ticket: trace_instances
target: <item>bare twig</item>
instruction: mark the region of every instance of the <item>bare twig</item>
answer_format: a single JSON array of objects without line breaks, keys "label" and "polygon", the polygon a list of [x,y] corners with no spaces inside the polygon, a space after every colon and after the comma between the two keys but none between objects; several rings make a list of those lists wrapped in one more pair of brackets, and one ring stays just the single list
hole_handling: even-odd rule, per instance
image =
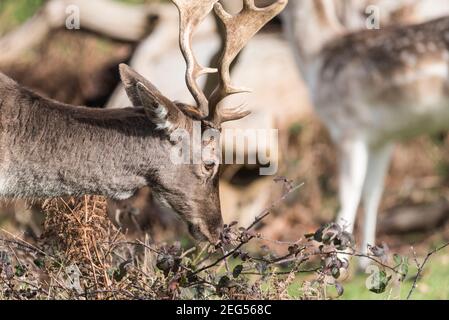
[{"label": "bare twig", "polygon": [[417,284],[425,267],[429,260],[433,255],[446,248],[449,247],[449,242],[445,244],[436,248],[428,253],[421,264],[419,264],[416,258],[416,262],[418,266],[418,270],[414,279],[414,281],[406,299],[409,300],[414,292],[417,286]]}]

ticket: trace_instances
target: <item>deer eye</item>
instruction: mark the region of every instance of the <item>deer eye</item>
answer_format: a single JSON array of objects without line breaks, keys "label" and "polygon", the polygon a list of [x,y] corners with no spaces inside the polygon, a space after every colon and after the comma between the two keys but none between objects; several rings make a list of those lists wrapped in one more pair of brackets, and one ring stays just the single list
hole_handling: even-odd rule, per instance
[{"label": "deer eye", "polygon": [[215,162],[213,161],[205,161],[204,163],[204,167],[207,171],[211,171],[213,170],[215,166]]}]

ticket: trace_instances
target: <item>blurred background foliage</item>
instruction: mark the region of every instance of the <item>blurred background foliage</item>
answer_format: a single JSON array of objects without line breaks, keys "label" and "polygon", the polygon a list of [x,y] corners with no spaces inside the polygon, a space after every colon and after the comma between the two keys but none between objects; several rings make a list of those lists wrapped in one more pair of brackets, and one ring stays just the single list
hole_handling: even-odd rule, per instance
[{"label": "blurred background foliage", "polygon": [[[0,0],[0,35],[8,31],[24,22],[28,19],[43,5],[46,0]],[[167,0],[113,0],[119,2],[133,4],[139,4],[155,2],[164,2]]]},{"label": "blurred background foliage", "polygon": [[2,0],[0,3],[0,34],[2,34],[26,21],[30,17],[34,14],[45,1],[43,0]]}]

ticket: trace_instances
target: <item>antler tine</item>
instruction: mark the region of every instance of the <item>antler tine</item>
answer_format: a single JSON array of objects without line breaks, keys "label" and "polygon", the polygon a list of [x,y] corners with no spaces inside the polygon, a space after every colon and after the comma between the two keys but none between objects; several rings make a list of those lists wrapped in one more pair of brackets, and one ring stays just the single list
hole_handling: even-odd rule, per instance
[{"label": "antler tine", "polygon": [[199,1],[185,0],[171,0],[178,7],[180,18],[180,40],[179,38],[180,48],[186,62],[187,67],[186,74],[186,83],[189,90],[196,101],[200,118],[206,118],[209,112],[208,101],[204,93],[197,83],[197,79],[204,74],[217,72],[217,69],[202,67],[198,62],[194,55],[192,47],[192,40],[195,30],[206,17],[213,9],[214,4],[216,4],[219,0],[203,0]]},{"label": "antler tine", "polygon": [[264,8],[260,8],[255,5],[254,0],[244,0],[243,10],[239,14],[232,16],[227,12],[219,2],[214,5],[214,9],[216,14],[222,22],[225,28],[225,44],[224,51],[219,63],[219,68],[220,82],[218,86],[211,96],[209,104],[209,118],[213,117],[211,120],[218,125],[224,122],[239,119],[249,114],[249,112],[244,110],[240,107],[229,110],[225,110],[217,107],[220,102],[229,95],[251,91],[245,88],[239,88],[232,85],[230,74],[230,66],[240,52],[254,35],[264,26],[284,9],[289,0],[278,0],[270,6]]}]

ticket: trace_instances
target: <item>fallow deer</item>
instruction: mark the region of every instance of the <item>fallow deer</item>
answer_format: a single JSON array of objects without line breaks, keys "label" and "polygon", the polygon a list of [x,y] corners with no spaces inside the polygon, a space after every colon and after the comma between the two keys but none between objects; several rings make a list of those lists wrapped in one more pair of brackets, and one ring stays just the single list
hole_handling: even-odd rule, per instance
[{"label": "fallow deer", "polygon": [[[365,211],[362,249],[366,254],[368,245],[375,245],[375,237],[377,213],[384,186],[384,181],[395,142],[405,138],[449,128],[449,18],[443,18],[416,25],[383,27],[379,30],[365,30],[348,34],[337,18],[333,0],[299,0],[291,1],[285,13],[287,32],[296,54],[300,69],[309,87],[314,106],[319,116],[327,127],[340,152],[339,198],[341,207],[337,220],[352,232],[359,203],[362,197]],[[369,262],[364,258],[362,265]]]},{"label": "fallow deer", "polygon": [[[94,109],[64,104],[38,95],[22,87],[0,72],[0,196],[8,198],[41,198],[90,194],[102,195],[115,199],[126,199],[132,196],[139,188],[150,185],[158,198],[176,212],[187,222],[190,232],[195,239],[218,243],[222,227],[222,221],[218,187],[219,155],[214,151],[219,149],[219,139],[204,139],[201,144],[201,163],[180,165],[172,163],[170,154],[174,143],[169,136],[178,128],[192,133],[194,122],[200,122],[202,130],[213,130],[219,137],[222,122],[240,119],[249,113],[242,108],[224,109],[220,103],[225,97],[242,91],[231,84],[229,69],[232,62],[250,39],[270,20],[284,9],[288,0],[279,0],[265,8],[256,7],[253,0],[244,0],[244,9],[236,15],[229,15],[216,0],[173,0],[180,13],[180,47],[187,64],[186,79],[187,85],[198,105],[193,106],[171,101],[146,79],[124,64],[120,65],[120,74],[128,96],[134,107],[119,109]],[[226,29],[224,48],[217,70],[200,67],[192,50],[192,40],[195,29],[213,10]],[[219,71],[219,84],[210,97],[206,97],[196,81],[202,74]]]}]

